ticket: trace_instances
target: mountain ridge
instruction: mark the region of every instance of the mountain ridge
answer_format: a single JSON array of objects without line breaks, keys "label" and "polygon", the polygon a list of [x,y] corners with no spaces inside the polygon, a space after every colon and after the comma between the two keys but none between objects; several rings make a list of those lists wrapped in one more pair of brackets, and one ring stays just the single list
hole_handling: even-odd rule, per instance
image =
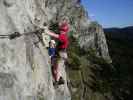
[{"label": "mountain ridge", "polygon": [[129,27],[117,28],[104,28],[105,35],[106,34],[110,36],[110,38],[117,39],[122,39],[129,40],[133,40],[133,26],[127,26]]}]

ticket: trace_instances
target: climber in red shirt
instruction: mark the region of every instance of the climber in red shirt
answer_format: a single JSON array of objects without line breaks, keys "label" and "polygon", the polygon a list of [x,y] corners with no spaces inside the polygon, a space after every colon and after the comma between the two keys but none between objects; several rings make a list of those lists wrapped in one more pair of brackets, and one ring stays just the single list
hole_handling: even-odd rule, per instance
[{"label": "climber in red shirt", "polygon": [[69,43],[67,34],[69,30],[69,28],[68,21],[65,19],[59,23],[59,32],[61,33],[57,34],[55,33],[50,31],[50,30],[47,29],[49,28],[45,28],[45,33],[46,33],[52,37],[57,38],[55,39],[59,40],[59,44],[57,46],[57,51],[59,55],[60,59],[61,60],[57,61],[57,65],[53,66],[54,68],[53,67],[54,71],[53,76],[55,80],[55,84],[64,84],[64,79],[62,77],[61,73],[62,73],[60,69],[62,68],[59,68],[64,66],[59,66],[60,61],[63,60],[65,61],[67,58],[67,54],[66,50],[68,47],[68,43]]}]

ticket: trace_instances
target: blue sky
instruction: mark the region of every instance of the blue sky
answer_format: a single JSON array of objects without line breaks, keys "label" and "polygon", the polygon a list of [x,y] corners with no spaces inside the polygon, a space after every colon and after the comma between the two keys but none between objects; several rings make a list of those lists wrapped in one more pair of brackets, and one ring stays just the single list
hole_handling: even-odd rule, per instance
[{"label": "blue sky", "polygon": [[87,10],[89,15],[92,20],[96,20],[97,21],[101,24],[104,26],[102,27],[123,27],[133,25],[133,0],[81,0],[83,5],[84,5],[85,9]]}]

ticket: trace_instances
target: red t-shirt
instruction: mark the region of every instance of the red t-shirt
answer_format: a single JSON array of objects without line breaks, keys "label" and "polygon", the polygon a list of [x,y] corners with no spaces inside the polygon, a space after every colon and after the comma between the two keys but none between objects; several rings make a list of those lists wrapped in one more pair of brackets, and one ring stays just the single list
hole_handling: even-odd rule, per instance
[{"label": "red t-shirt", "polygon": [[68,38],[67,34],[60,34],[58,39],[59,39],[60,44],[58,46],[59,49],[66,49],[68,46]]}]

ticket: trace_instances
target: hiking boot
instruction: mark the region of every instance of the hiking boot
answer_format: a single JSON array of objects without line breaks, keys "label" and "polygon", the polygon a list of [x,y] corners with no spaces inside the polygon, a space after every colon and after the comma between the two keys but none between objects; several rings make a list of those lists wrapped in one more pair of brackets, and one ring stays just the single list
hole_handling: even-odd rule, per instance
[{"label": "hiking boot", "polygon": [[54,81],[56,82],[53,82],[53,85],[56,90],[58,87],[58,81]]},{"label": "hiking boot", "polygon": [[60,78],[58,82],[58,85],[61,85],[65,83],[64,79],[61,77]]},{"label": "hiking boot", "polygon": [[54,84],[52,85],[57,86],[58,85],[58,81],[56,81],[52,83]]},{"label": "hiking boot", "polygon": [[54,83],[52,84],[56,87],[58,87],[58,85],[61,85],[65,83],[64,79],[61,77],[60,77],[59,81],[52,82]]}]

